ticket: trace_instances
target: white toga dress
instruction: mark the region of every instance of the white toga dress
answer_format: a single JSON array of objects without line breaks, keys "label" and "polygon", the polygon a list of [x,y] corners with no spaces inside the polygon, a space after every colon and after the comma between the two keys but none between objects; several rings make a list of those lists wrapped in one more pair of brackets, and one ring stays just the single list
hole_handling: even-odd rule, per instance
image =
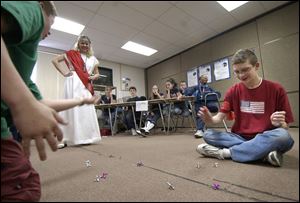
[{"label": "white toga dress", "polygon": [[[101,136],[97,117],[95,108],[93,104],[89,105],[77,106],[71,109],[61,112],[60,114],[69,124],[65,126],[61,125],[64,137],[63,140],[69,146],[83,144],[87,144],[96,143],[101,140]],[[64,91],[64,99],[70,99],[84,97],[92,97],[91,93],[86,88],[74,70],[73,75],[65,78]],[[86,65],[86,69],[90,75],[93,71],[95,65],[99,63],[95,56],[87,57],[82,53],[81,56]]]}]

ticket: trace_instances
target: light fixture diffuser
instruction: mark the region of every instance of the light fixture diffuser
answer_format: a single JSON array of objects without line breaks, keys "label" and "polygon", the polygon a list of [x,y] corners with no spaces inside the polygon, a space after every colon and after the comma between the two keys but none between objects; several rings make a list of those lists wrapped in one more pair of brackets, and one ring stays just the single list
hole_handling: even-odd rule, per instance
[{"label": "light fixture diffuser", "polygon": [[53,29],[57,30],[71,34],[79,36],[81,32],[82,32],[85,27],[85,26],[75,22],[59,17],[55,17],[54,24],[50,27]]},{"label": "light fixture diffuser", "polygon": [[249,1],[216,1],[222,6],[229,12],[239,7],[248,2]]},{"label": "light fixture diffuser", "polygon": [[149,56],[157,52],[157,50],[153,49],[137,43],[130,41],[129,41],[120,48],[136,53],[144,55]]}]

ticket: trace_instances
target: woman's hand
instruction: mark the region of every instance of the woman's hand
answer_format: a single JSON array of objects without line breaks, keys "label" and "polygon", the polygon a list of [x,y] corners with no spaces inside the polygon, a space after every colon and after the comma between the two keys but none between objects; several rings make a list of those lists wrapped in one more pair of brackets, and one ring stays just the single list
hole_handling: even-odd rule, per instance
[{"label": "woman's hand", "polygon": [[92,76],[89,76],[89,80],[93,81],[98,79],[100,77],[99,74],[96,74]]}]

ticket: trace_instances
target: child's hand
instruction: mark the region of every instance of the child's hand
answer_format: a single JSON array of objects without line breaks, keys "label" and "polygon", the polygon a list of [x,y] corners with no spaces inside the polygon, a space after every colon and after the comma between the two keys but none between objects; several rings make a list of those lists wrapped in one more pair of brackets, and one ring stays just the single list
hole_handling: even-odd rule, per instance
[{"label": "child's hand", "polygon": [[81,98],[82,102],[81,100],[81,105],[88,104],[95,104],[99,103],[100,100],[101,102],[101,97],[97,96],[94,96],[90,98]]},{"label": "child's hand", "polygon": [[273,113],[270,117],[271,122],[273,126],[278,127],[280,127],[285,124],[285,116],[286,112],[284,111],[277,111]]},{"label": "child's hand", "polygon": [[56,111],[40,102],[34,100],[31,102],[22,103],[16,108],[12,109],[12,115],[14,123],[22,136],[22,141],[23,149],[25,153],[29,158],[30,154],[30,147],[31,139],[35,140],[36,147],[38,151],[41,160],[46,160],[46,153],[45,148],[44,139],[46,139],[53,152],[57,150],[57,138],[60,142],[62,140],[63,136],[62,132],[58,124],[62,124],[66,125],[67,123],[60,117]]},{"label": "child's hand", "polygon": [[212,116],[210,112],[206,106],[203,106],[202,108],[201,106],[197,114],[205,123],[212,123]]}]

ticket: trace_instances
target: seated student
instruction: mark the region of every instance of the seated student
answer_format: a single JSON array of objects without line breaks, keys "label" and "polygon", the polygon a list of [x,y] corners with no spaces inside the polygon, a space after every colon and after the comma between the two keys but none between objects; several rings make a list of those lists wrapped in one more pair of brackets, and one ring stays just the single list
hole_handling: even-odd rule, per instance
[{"label": "seated student", "polygon": [[[179,90],[176,81],[172,78],[171,78],[167,80],[165,86],[166,84],[166,93],[164,97],[166,99],[175,98],[177,97],[178,99],[182,97],[182,95]],[[172,110],[171,108],[171,114],[181,115],[182,111],[180,103],[176,103],[173,106]],[[169,111],[169,105],[166,105],[164,108],[164,115],[167,115]]]},{"label": "seated student", "polygon": [[221,122],[230,112],[234,112],[235,117],[234,124],[231,129],[231,133],[225,132],[220,132],[210,129],[206,130],[203,137],[206,143],[201,144],[197,147],[197,151],[202,155],[221,159],[230,158],[234,161],[243,163],[260,160],[265,160],[274,166],[282,166],[282,154],[288,151],[292,148],[294,141],[288,131],[288,123],[293,122],[293,116],[286,91],[280,84],[267,80],[262,79],[258,74],[259,64],[256,56],[254,52],[248,49],[241,49],[236,52],[232,58],[232,65],[234,74],[241,82],[234,85],[227,91],[221,109],[217,115],[212,116],[206,107],[202,107],[198,113],[205,122],[215,124]]},{"label": "seated student", "polygon": [[[112,93],[113,87],[108,86],[106,87],[105,88],[105,95],[102,95],[99,101],[99,102],[103,104],[107,104],[116,103],[116,95]],[[109,109],[104,109],[102,112],[102,118],[104,118],[107,123],[110,123],[109,113]],[[114,108],[112,108],[110,109],[111,113],[112,126],[114,126],[115,117],[116,113],[116,109]],[[117,129],[114,129],[114,133],[116,130]]]},{"label": "seated student", "polygon": [[[153,129],[157,121],[161,116],[158,104],[152,104],[150,108],[147,116],[145,126],[139,130],[137,130],[137,133],[143,136],[145,136],[149,134],[151,129]],[[149,100],[158,99],[163,99],[163,93],[160,93],[157,85],[153,85],[152,90],[152,95],[149,99]]]},{"label": "seated student", "polygon": [[[131,108],[125,108],[124,110],[125,116],[123,121],[125,124],[127,128],[127,130],[131,130],[132,135],[137,135],[135,127],[136,123],[134,123],[134,119],[133,115],[132,110]],[[139,97],[138,95],[137,97],[137,91],[136,87],[133,86],[129,88],[129,91],[131,96],[127,101],[127,102],[138,101],[146,100],[147,99],[143,96]],[[137,123],[140,117],[140,112],[136,112],[135,110],[135,115],[136,121]]]},{"label": "seated student", "polygon": [[[182,110],[183,111],[181,115],[185,117],[189,116],[190,114],[188,101],[182,101],[184,102],[180,102],[180,104],[179,104]],[[186,95],[184,93],[187,88],[187,84],[186,81],[180,81],[179,90],[182,95]]]},{"label": "seated student", "polygon": [[[195,111],[198,112],[200,107],[204,106],[205,104],[205,95],[208,93],[216,93],[216,92],[213,88],[209,87],[207,83],[208,79],[206,75],[201,75],[199,78],[199,85],[197,86],[190,87],[186,89],[185,94],[187,96],[192,96],[192,95],[196,97],[195,106]],[[194,134],[195,138],[202,138],[204,130],[205,124],[202,119],[198,116],[196,116],[196,122],[197,132]],[[206,104],[207,108],[212,112],[217,112],[218,110],[218,101],[216,100],[208,100]]]}]

